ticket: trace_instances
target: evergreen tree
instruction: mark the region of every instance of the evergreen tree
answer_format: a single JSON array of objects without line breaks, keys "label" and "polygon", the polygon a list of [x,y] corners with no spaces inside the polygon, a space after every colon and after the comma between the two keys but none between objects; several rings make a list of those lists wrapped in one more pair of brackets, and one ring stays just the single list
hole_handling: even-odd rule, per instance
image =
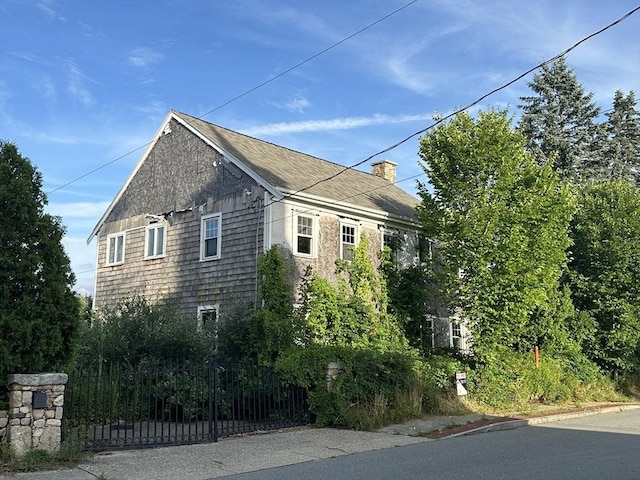
[{"label": "evergreen tree", "polygon": [[606,114],[607,118],[606,125],[606,144],[603,164],[605,177],[614,180],[627,180],[640,187],[640,113],[636,108],[637,104],[633,90],[626,96],[619,90],[615,92],[612,111]]},{"label": "evergreen tree", "polygon": [[60,368],[69,362],[74,351],[80,324],[80,308],[78,300],[71,288],[75,280],[61,242],[64,231],[59,219],[43,212],[47,201],[42,189],[42,177],[29,160],[21,155],[14,144],[0,141],[0,210],[2,214],[2,222],[0,230],[0,333],[0,386],[8,373],[34,373]]},{"label": "evergreen tree", "polygon": [[538,158],[540,164],[544,164],[550,158],[553,162],[553,166],[562,179],[576,180],[591,177],[598,166],[600,155],[597,139],[600,126],[595,122],[601,110],[592,101],[593,93],[585,94],[584,89],[573,72],[567,65],[566,60],[562,57],[549,66],[545,65],[529,84],[535,95],[521,97],[523,104],[519,106],[523,112],[519,126],[527,140],[527,146]]}]

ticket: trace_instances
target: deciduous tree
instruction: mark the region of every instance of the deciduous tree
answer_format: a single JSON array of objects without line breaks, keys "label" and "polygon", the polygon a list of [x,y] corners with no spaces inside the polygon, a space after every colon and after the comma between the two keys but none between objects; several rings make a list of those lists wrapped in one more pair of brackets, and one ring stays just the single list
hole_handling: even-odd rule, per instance
[{"label": "deciduous tree", "polygon": [[477,121],[464,112],[448,123],[441,124],[421,139],[420,152],[422,167],[428,176],[430,185],[421,185],[418,191],[423,200],[418,212],[427,236],[442,241],[440,253],[443,282],[447,289],[452,307],[459,307],[473,334],[474,349],[481,357],[500,345],[516,350],[527,349],[537,340],[531,313],[557,301],[558,280],[566,263],[566,250],[569,245],[568,226],[574,206],[568,187],[563,185],[549,163],[539,165],[533,155],[526,150],[524,136],[513,129],[506,112],[492,112],[479,113]]},{"label": "deciduous tree", "polygon": [[596,325],[595,335],[586,342],[587,352],[600,366],[611,372],[625,372],[640,369],[640,248],[640,189],[625,181],[587,184],[580,189],[577,212],[571,223],[571,236],[573,240],[572,256],[569,266],[569,275],[573,301],[578,310],[589,315]]}]

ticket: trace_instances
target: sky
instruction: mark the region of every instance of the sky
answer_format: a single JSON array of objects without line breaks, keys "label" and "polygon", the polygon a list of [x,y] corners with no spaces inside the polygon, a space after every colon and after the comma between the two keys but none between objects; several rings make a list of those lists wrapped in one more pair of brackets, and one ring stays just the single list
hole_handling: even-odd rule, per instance
[{"label": "sky", "polygon": [[[96,250],[95,239],[87,246],[87,238],[172,108],[218,125],[347,166],[353,165],[432,125],[434,115],[446,115],[480,98],[638,7],[638,0],[297,0],[0,0],[0,139],[15,143],[41,172],[48,199],[47,212],[60,216],[67,231],[63,242],[76,276],[76,292],[93,294]],[[579,45],[565,57],[580,82],[604,111],[610,108],[615,90],[640,92],[640,10],[617,25]],[[427,182],[418,161],[419,135],[373,160],[390,159],[398,164],[398,185],[415,195],[417,181]],[[529,95],[533,73],[483,100],[469,111],[508,108],[517,123],[521,95]],[[369,171],[369,161],[358,168]]]}]

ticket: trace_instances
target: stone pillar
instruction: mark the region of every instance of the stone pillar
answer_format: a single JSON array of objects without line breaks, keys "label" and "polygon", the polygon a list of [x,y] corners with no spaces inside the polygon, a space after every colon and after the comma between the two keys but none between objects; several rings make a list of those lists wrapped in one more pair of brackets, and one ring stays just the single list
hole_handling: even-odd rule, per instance
[{"label": "stone pillar", "polygon": [[339,375],[343,367],[338,363],[332,362],[327,365],[326,372],[327,390],[331,390],[335,381]]},{"label": "stone pillar", "polygon": [[61,442],[61,426],[63,415],[64,393],[68,375],[60,373],[45,373],[41,374],[12,374],[8,376],[9,396],[9,410],[8,439],[9,445],[15,455],[21,457],[28,451],[34,449],[42,449],[52,453],[58,453]]}]

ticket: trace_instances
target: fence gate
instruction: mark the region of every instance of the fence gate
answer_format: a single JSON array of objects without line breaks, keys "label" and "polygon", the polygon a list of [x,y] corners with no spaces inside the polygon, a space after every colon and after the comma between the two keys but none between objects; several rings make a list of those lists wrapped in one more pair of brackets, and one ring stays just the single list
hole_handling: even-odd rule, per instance
[{"label": "fence gate", "polygon": [[66,392],[63,431],[64,439],[76,438],[84,450],[97,450],[197,443],[216,441],[219,437],[255,431],[276,429],[308,423],[308,413],[305,389],[283,384],[278,375],[269,368],[256,365],[211,362],[206,365],[182,364],[159,368],[143,368],[135,370],[115,366],[103,371],[81,371],[70,374]]}]

